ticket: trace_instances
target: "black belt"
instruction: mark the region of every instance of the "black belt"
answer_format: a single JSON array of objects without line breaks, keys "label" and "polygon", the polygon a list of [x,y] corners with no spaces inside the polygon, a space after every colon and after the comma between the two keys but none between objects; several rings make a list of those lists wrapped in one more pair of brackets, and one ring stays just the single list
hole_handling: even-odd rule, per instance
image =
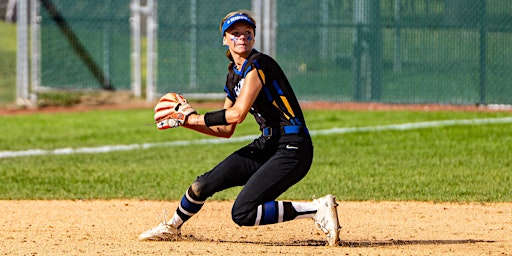
[{"label": "black belt", "polygon": [[273,135],[279,134],[280,135],[299,134],[303,132],[308,133],[308,129],[302,126],[282,126],[278,128],[266,127],[265,126],[262,130],[262,135],[266,137],[270,137]]}]

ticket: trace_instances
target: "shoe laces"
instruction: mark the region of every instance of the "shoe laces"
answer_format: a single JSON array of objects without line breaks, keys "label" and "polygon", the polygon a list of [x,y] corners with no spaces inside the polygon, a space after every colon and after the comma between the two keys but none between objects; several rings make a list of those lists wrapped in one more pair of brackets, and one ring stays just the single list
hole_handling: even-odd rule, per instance
[{"label": "shoe laces", "polygon": [[167,209],[164,209],[160,217],[162,221],[161,223],[167,226],[170,225],[167,223],[167,219],[168,213]]},{"label": "shoe laces", "polygon": [[161,221],[161,224],[155,227],[148,231],[148,232],[155,233],[159,233],[162,228],[162,226],[165,227],[166,230],[170,230],[171,229],[171,225],[167,223],[167,217],[168,213],[166,209],[164,209],[162,213],[161,213],[159,217]]}]

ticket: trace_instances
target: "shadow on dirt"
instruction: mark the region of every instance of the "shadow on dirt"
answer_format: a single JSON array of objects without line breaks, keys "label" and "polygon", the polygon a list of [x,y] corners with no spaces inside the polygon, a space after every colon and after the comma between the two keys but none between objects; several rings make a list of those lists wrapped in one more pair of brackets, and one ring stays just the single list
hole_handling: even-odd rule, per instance
[{"label": "shadow on dirt", "polygon": [[[488,240],[465,239],[459,240],[395,240],[391,239],[386,241],[341,241],[339,245],[343,247],[374,247],[393,246],[416,245],[438,245],[461,244],[488,243],[493,243],[496,241]],[[188,240],[201,241],[206,242],[227,243],[250,244],[254,244],[268,246],[326,246],[326,240],[299,240],[284,242],[258,241],[244,241],[222,240],[206,239],[196,238],[192,236],[187,239]]]},{"label": "shadow on dirt", "polygon": [[412,245],[437,245],[458,244],[462,244],[485,243],[492,243],[496,241],[482,240],[469,239],[455,240],[395,240],[391,239],[386,241],[342,241],[340,246],[349,247],[374,247],[389,246]]}]

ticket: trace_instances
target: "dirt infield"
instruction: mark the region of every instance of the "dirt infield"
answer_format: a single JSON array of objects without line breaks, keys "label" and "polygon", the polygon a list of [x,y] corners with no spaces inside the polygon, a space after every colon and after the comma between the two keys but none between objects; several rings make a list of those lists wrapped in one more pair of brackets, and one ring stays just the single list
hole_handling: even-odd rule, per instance
[{"label": "dirt infield", "polygon": [[165,242],[138,242],[137,237],[141,232],[158,224],[161,212],[165,207],[172,214],[178,202],[126,200],[60,201],[0,201],[1,224],[0,229],[0,255],[512,255],[512,203],[482,204],[431,203],[427,202],[340,202],[339,210],[342,242],[340,247],[326,247],[324,234],[318,231],[311,220],[300,220],[274,225],[254,227],[239,227],[230,220],[231,202],[208,201],[201,212],[192,218],[182,229],[183,241]]}]

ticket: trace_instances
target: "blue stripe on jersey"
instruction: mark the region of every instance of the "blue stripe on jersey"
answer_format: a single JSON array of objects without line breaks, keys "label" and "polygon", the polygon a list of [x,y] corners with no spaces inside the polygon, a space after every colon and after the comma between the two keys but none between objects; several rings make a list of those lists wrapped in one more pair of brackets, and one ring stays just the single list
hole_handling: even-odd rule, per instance
[{"label": "blue stripe on jersey", "polygon": [[273,201],[265,203],[263,205],[262,223],[261,221],[260,225],[272,224],[277,223],[277,213],[278,211],[277,206],[277,202]]},{"label": "blue stripe on jersey", "polygon": [[236,97],[232,95],[230,91],[229,90],[228,86],[227,85],[224,87],[224,91],[226,92],[228,98],[233,102],[237,101],[236,100]]},{"label": "blue stripe on jersey", "polygon": [[255,65],[257,69],[261,69],[261,67],[258,62],[259,61],[255,60],[253,62]]},{"label": "blue stripe on jersey", "polygon": [[263,87],[265,93],[270,103],[271,102],[273,101],[273,98],[268,88],[267,87]]},{"label": "blue stripe on jersey", "polygon": [[252,66],[249,66],[245,71],[243,75],[243,77],[246,77],[247,73],[252,70]]},{"label": "blue stripe on jersey", "polygon": [[248,62],[248,60],[245,60],[240,70],[240,72],[236,67],[236,65],[233,65],[233,69],[235,73],[235,74],[239,75],[243,75],[244,78],[247,72],[243,73],[242,72],[245,68],[245,67]]},{"label": "blue stripe on jersey", "polygon": [[280,87],[279,88],[279,83],[278,85],[277,81],[274,80],[272,83],[279,95],[284,95],[284,94]]}]

